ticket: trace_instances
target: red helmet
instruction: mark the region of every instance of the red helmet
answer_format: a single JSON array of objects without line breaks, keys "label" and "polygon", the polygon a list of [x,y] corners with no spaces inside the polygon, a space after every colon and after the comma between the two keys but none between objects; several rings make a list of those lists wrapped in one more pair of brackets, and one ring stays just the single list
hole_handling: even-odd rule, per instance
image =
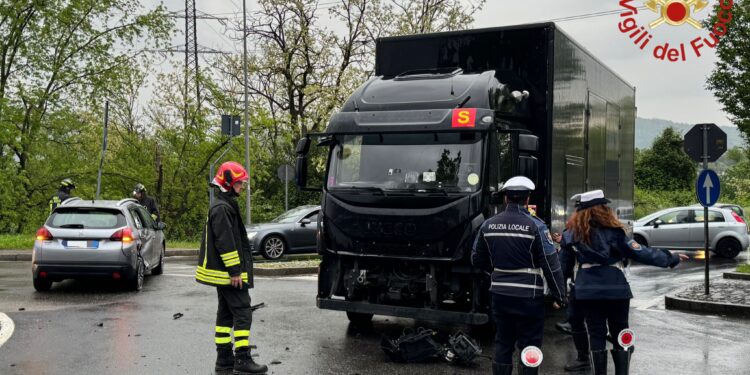
[{"label": "red helmet", "polygon": [[235,183],[249,180],[249,175],[242,165],[233,161],[229,161],[222,164],[219,168],[212,182],[224,190],[229,190]]}]

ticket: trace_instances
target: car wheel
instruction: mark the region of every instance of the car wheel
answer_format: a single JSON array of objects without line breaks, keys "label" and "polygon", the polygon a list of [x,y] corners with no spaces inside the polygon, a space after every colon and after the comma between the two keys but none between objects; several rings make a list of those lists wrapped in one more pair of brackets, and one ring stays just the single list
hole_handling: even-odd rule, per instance
[{"label": "car wheel", "polygon": [[726,258],[734,258],[740,253],[741,249],[741,244],[736,239],[732,238],[724,238],[717,243],[716,250],[716,254],[721,257]]},{"label": "car wheel", "polygon": [[144,283],[145,267],[143,260],[140,256],[137,259],[135,272],[133,276],[128,280],[126,286],[128,290],[135,291],[140,291],[142,288]]},{"label": "car wheel", "polygon": [[35,278],[33,280],[33,285],[36,291],[49,291],[51,288],[53,282],[49,279]]},{"label": "car wheel", "polygon": [[633,239],[641,245],[645,247],[648,247],[648,244],[645,238],[641,235],[635,234],[633,237]]},{"label": "car wheel", "polygon": [[151,275],[159,275],[163,274],[164,267],[165,247],[163,244],[159,260],[158,266],[152,269]]},{"label": "car wheel", "polygon": [[373,314],[364,313],[360,313],[347,311],[346,313],[349,320],[353,325],[358,326],[364,326],[370,324],[373,318]]},{"label": "car wheel", "polygon": [[281,237],[276,235],[272,235],[265,238],[262,244],[261,249],[261,255],[266,259],[270,260],[274,260],[278,259],[282,257],[286,251],[286,246],[284,241]]}]

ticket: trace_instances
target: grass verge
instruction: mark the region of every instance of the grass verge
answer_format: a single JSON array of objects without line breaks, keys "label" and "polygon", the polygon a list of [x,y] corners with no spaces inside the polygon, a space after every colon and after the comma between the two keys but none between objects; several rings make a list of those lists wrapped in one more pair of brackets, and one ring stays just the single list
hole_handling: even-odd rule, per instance
[{"label": "grass verge", "polygon": [[200,241],[189,241],[169,240],[167,237],[166,244],[167,249],[185,249],[196,250],[200,248]]},{"label": "grass verge", "polygon": [[0,234],[0,250],[31,250],[33,247],[35,239],[35,235],[33,234]]},{"label": "grass verge", "polygon": [[743,264],[738,266],[736,271],[742,273],[750,274],[750,264]]},{"label": "grass verge", "polygon": [[295,260],[276,262],[262,262],[254,264],[254,268],[272,269],[293,268],[316,267],[320,264],[320,259],[311,259],[309,260]]}]

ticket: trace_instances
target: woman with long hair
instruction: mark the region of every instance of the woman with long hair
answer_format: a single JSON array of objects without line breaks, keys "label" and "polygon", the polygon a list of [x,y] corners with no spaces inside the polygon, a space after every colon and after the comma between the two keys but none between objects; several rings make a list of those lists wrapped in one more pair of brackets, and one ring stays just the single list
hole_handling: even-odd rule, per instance
[{"label": "woman with long hair", "polygon": [[[614,340],[612,354],[616,375],[627,375],[629,370],[629,361],[632,350],[625,351],[618,341],[619,334],[628,328],[629,305],[632,294],[627,280],[623,271],[630,259],[649,265],[673,268],[688,256],[674,254],[666,250],[649,248],[641,245],[627,236],[623,226],[614,213],[607,205],[610,201],[605,198],[601,189],[581,194],[580,203],[568,222],[563,237],[562,246],[566,249],[564,253],[575,258],[576,269],[574,298],[583,310],[589,338],[593,375],[607,375],[606,341],[608,330]],[[574,263],[562,261],[568,264]]]}]

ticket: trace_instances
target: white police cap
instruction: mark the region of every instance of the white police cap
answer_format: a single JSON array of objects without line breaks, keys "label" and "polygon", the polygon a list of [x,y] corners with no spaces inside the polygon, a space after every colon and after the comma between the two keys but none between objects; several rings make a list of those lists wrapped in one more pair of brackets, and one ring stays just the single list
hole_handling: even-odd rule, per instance
[{"label": "white police cap", "polygon": [[513,177],[506,181],[501,190],[502,191],[531,191],[535,190],[535,184],[528,178],[524,176],[517,176]]},{"label": "white police cap", "polygon": [[605,204],[610,203],[610,200],[606,199],[604,194],[602,190],[593,190],[580,194],[579,210],[592,207],[597,205],[601,205]]}]

